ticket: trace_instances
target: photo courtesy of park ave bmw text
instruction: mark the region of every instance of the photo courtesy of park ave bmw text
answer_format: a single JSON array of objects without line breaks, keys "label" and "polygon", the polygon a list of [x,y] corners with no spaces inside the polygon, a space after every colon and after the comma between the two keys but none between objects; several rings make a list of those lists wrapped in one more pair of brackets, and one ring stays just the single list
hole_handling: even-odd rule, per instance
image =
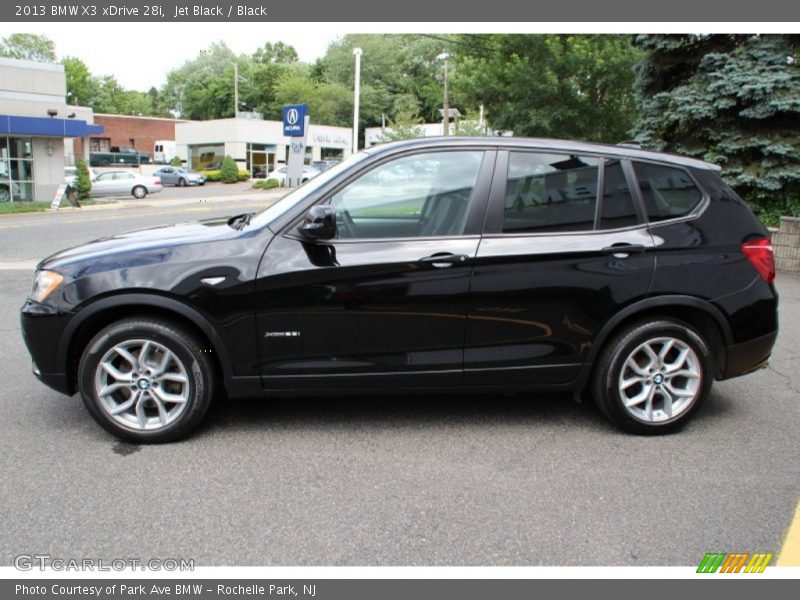
[{"label": "photo courtesy of park ave bmw text", "polygon": [[702,584],[725,596],[791,585],[800,575],[800,44],[800,8],[776,0],[720,5],[682,0],[651,6],[630,0],[446,5],[260,1],[60,0],[0,6],[0,482],[0,595],[17,598],[469,598],[604,594],[674,598]]}]

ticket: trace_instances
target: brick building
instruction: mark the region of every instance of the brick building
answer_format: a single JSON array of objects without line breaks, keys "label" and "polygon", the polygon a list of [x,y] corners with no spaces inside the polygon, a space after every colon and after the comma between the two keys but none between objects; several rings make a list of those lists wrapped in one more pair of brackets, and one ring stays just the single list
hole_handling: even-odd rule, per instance
[{"label": "brick building", "polygon": [[[152,157],[155,140],[175,140],[175,124],[188,122],[184,120],[165,118],[117,115],[99,113],[95,113],[94,118],[95,123],[104,127],[104,134],[89,138],[89,152],[108,152],[112,146],[125,147],[132,147],[141,152],[146,153]],[[83,150],[81,144],[77,142],[75,150],[76,155],[83,155]]]}]

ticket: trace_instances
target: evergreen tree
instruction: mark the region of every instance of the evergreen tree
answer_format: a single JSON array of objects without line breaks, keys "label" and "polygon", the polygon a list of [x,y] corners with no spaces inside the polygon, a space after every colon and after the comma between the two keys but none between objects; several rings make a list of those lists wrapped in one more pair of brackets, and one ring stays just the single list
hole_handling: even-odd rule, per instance
[{"label": "evergreen tree", "polygon": [[640,114],[634,136],[648,148],[685,154],[721,164],[723,178],[759,212],[765,221],[774,222],[778,213],[800,214],[800,72],[794,56],[800,35],[641,35],[634,42],[649,54],[637,67],[636,87]]},{"label": "evergreen tree", "polygon": [[92,183],[87,165],[84,160],[78,160],[76,164],[76,169],[77,177],[75,185],[77,190],[79,199],[87,199],[91,190]]},{"label": "evergreen tree", "polygon": [[233,159],[230,155],[226,155],[221,165],[220,176],[221,181],[225,183],[237,183],[239,179],[238,167]]}]

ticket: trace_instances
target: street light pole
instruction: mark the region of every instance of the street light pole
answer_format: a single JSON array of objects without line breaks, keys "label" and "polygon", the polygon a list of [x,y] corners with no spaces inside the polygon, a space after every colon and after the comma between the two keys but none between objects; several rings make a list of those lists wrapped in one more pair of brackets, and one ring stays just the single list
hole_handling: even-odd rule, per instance
[{"label": "street light pole", "polygon": [[238,118],[239,106],[239,99],[238,84],[239,80],[238,71],[238,63],[234,63],[234,87],[235,97],[234,99],[235,103],[234,118]]},{"label": "street light pole", "polygon": [[361,61],[362,49],[357,47],[352,50],[355,57],[354,95],[353,131],[352,144],[352,153],[355,154],[358,150],[359,122],[360,98],[360,81]]},{"label": "street light pole", "polygon": [[443,136],[449,136],[449,120],[450,112],[449,105],[448,63],[449,55],[446,51],[437,56],[437,59],[444,61],[444,79],[443,102]]}]

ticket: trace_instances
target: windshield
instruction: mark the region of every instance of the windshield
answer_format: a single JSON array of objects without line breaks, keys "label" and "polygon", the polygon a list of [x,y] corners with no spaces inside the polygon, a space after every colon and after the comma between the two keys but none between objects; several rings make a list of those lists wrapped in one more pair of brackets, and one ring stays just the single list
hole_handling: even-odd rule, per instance
[{"label": "windshield", "polygon": [[339,175],[367,158],[368,154],[362,151],[348,158],[311,179],[289,193],[276,203],[254,217],[251,221],[251,225],[258,226],[266,225],[289,211],[293,208],[309,194],[314,192]]}]

